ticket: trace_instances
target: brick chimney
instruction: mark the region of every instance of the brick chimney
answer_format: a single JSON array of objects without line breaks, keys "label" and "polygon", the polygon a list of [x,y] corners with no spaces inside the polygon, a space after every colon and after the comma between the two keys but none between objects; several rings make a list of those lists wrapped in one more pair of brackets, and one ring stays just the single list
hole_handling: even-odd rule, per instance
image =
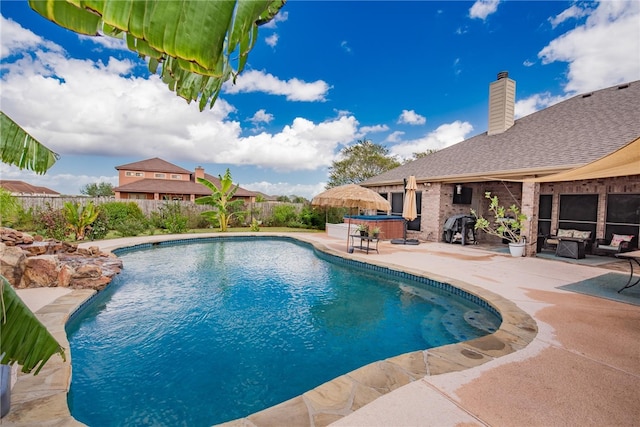
[{"label": "brick chimney", "polygon": [[199,166],[195,168],[195,177],[197,181],[197,178],[204,178],[205,176],[205,169],[200,166]]},{"label": "brick chimney", "polygon": [[503,71],[498,73],[496,81],[490,84],[489,97],[489,110],[488,135],[500,134],[507,130],[514,124],[515,104],[515,81],[508,78],[508,71]]}]

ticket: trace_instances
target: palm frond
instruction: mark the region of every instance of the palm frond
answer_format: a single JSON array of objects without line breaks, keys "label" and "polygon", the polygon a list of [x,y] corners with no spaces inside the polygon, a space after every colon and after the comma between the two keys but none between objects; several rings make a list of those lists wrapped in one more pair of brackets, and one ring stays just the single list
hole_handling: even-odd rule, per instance
[{"label": "palm frond", "polygon": [[[86,35],[106,35],[124,37],[129,48],[145,58],[149,58],[149,69],[155,73],[158,66],[162,67],[161,78],[171,90],[188,101],[200,99],[199,106],[202,111],[207,104],[213,105],[219,94],[223,83],[243,70],[248,56],[256,41],[258,27],[272,19],[284,5],[287,0],[239,0],[217,1],[187,0],[177,1],[149,0],[29,0],[30,7],[44,17],[67,29]],[[231,58],[236,58],[235,71]]]},{"label": "palm frond", "polygon": [[35,376],[54,353],[58,353],[66,361],[64,350],[46,328],[22,301],[4,276],[0,275],[1,300],[0,309],[2,310],[0,320],[0,364],[10,364],[17,363],[22,365],[22,372],[29,373],[36,367]]},{"label": "palm frond", "polygon": [[59,155],[49,149],[39,142],[25,131],[15,122],[3,112],[0,110],[0,160],[4,163],[17,166],[21,169],[26,169],[31,170],[39,174],[44,174],[59,159]]}]

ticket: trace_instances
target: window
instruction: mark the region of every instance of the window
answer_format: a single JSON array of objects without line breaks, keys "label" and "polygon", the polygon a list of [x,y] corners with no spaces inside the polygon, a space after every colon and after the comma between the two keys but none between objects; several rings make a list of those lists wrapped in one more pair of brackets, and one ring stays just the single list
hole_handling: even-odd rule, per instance
[{"label": "window", "polygon": [[538,234],[545,235],[550,235],[551,233],[552,200],[553,196],[551,195],[540,195],[539,200],[538,225]]},{"label": "window", "polygon": [[579,195],[560,195],[559,218],[558,228],[563,229],[575,229],[583,231],[591,231],[591,235],[595,237],[597,220],[598,194],[583,194]]},{"label": "window", "polygon": [[154,176],[155,178],[159,178],[164,179],[166,176],[166,174],[162,173],[155,173]]},{"label": "window", "polygon": [[640,233],[640,194],[609,194],[607,197],[607,208],[605,228],[605,239],[610,240],[613,234],[635,235],[632,241],[632,246],[637,246],[638,236]]},{"label": "window", "polygon": [[171,179],[176,179],[180,180],[181,179],[181,175],[179,174],[172,174],[171,177]]},{"label": "window", "polygon": [[137,172],[127,171],[126,173],[125,171],[125,176],[131,176],[140,177],[144,177],[144,173],[142,172]]}]

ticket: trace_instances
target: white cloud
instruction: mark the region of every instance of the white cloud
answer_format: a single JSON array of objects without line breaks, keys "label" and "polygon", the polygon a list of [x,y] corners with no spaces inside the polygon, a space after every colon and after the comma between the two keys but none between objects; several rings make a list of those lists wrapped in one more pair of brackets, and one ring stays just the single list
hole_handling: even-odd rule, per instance
[{"label": "white cloud", "polygon": [[255,124],[262,123],[270,123],[274,118],[273,114],[267,113],[265,109],[259,109],[249,120],[249,121]]},{"label": "white cloud", "polygon": [[274,47],[277,45],[279,38],[278,34],[276,33],[273,34],[269,36],[264,39],[266,44],[272,47]]},{"label": "white cloud", "polygon": [[262,92],[274,95],[285,95],[287,100],[294,101],[324,101],[327,93],[330,88],[328,84],[321,80],[311,83],[307,83],[294,77],[286,81],[281,80],[271,74],[255,70],[249,70],[243,72],[237,79],[235,84],[228,81],[223,85],[225,93],[231,94],[255,92]]},{"label": "white cloud", "polygon": [[403,110],[400,116],[397,121],[398,124],[423,125],[426,123],[426,118],[418,114],[413,110]]},{"label": "white cloud", "polygon": [[348,53],[351,53],[352,50],[351,49],[349,46],[347,41],[342,41],[340,44],[341,48]]},{"label": "white cloud", "polygon": [[582,8],[581,6],[574,4],[556,16],[554,17],[550,17],[549,20],[553,28],[557,27],[558,25],[571,19],[578,19],[588,15],[589,12],[588,9]]},{"label": "white cloud", "polygon": [[515,117],[518,118],[525,116],[553,105],[566,99],[569,96],[552,96],[549,92],[539,94],[535,94],[525,99],[518,100],[515,105]]},{"label": "white cloud", "polygon": [[14,21],[10,19],[6,19],[4,16],[0,15],[0,46],[0,58],[4,59],[17,53],[20,54],[26,50],[37,48],[50,51],[63,52],[63,49],[58,45],[42,38],[29,30],[24,28]]},{"label": "white cloud", "polygon": [[625,1],[605,1],[599,3],[596,9],[591,12],[584,25],[578,26],[552,41],[539,52],[538,56],[544,64],[556,62],[568,62],[567,83],[564,90],[569,93],[582,93],[624,82],[640,79],[640,8],[640,2],[633,0]]},{"label": "white cloud", "polygon": [[[220,97],[212,109],[200,112],[196,103],[188,104],[167,89],[158,76],[136,77],[130,73],[136,65],[132,60],[110,59],[107,64],[69,58],[63,50],[51,44],[44,50],[46,43],[16,25],[2,25],[3,40],[24,40],[6,48],[18,58],[13,62],[3,62],[1,102],[3,111],[45,145],[63,156],[75,154],[102,156],[162,157],[178,164],[182,161],[244,165],[249,165],[281,171],[312,170],[329,166],[339,146],[354,141],[359,122],[351,115],[344,115],[318,124],[299,117],[276,133],[263,133],[243,138],[240,123],[228,117],[236,108]],[[280,93],[296,99],[322,99],[328,88],[324,81],[308,84],[296,79],[285,82],[260,72],[249,72],[246,81],[256,83],[255,88]],[[254,114],[253,119],[265,122],[273,117],[264,110]],[[32,51],[23,53],[20,46],[28,46]],[[56,176],[48,173],[48,181]],[[90,183],[97,179],[91,176]]]},{"label": "white cloud", "polygon": [[423,137],[413,140],[403,142],[390,147],[390,153],[403,159],[408,159],[412,157],[414,152],[422,152],[433,149],[442,149],[462,141],[467,137],[473,129],[472,125],[468,122],[454,121],[456,122],[441,125],[436,129]]},{"label": "white cloud", "polygon": [[472,6],[469,11],[469,16],[473,19],[477,18],[483,20],[484,20],[490,15],[496,12],[499,4],[501,0],[477,0]]},{"label": "white cloud", "polygon": [[372,126],[364,126],[360,128],[360,132],[363,134],[374,133],[384,132],[389,130],[389,127],[386,125],[376,125]]},{"label": "white cloud", "polygon": [[386,142],[393,143],[397,143],[402,141],[402,138],[404,134],[405,136],[405,132],[401,131],[395,131],[388,135],[385,141]]},{"label": "white cloud", "polygon": [[104,48],[113,50],[117,50],[130,51],[125,41],[122,37],[100,36],[93,36],[79,35],[80,40],[88,42],[94,43]]}]

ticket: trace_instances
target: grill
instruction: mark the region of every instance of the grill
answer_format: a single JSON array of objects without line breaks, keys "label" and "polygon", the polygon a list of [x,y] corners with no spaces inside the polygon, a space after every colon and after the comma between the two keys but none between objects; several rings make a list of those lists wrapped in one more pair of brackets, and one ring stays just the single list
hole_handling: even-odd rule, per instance
[{"label": "grill", "polygon": [[459,242],[463,245],[470,243],[477,243],[475,229],[476,217],[464,214],[457,214],[459,215],[454,215],[448,218],[445,222],[443,233],[443,241],[450,243],[455,243]]}]

